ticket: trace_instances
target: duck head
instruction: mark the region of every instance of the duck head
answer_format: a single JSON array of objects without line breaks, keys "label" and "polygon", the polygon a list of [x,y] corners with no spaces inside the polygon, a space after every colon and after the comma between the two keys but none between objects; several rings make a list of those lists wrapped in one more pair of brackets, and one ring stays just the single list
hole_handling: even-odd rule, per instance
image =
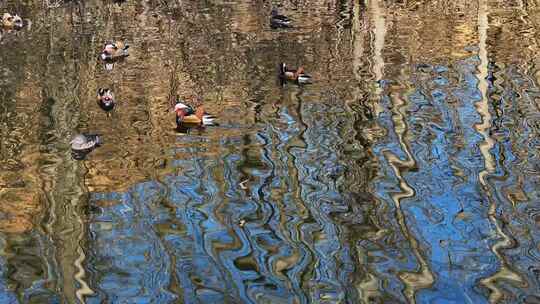
[{"label": "duck head", "polygon": [[174,110],[176,114],[177,122],[182,122],[185,116],[188,115],[189,107],[186,105],[180,102],[178,102],[175,106]]},{"label": "duck head", "polygon": [[23,25],[23,21],[21,17],[17,15],[12,15],[8,13],[4,13],[2,17],[2,26],[6,28],[22,29]]},{"label": "duck head", "polygon": [[101,59],[104,60],[110,60],[113,58],[113,54],[117,49],[117,47],[112,43],[107,43],[104,48],[100,56]]}]

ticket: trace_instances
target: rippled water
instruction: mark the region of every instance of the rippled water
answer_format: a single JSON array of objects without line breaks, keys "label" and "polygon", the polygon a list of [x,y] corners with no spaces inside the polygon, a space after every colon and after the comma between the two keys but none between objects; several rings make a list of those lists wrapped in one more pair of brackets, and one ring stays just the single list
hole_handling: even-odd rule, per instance
[{"label": "rippled water", "polygon": [[[27,19],[22,31],[1,33],[0,53],[0,303],[540,303],[540,154],[539,61],[540,2],[534,1],[325,1],[180,1],[128,0],[118,5],[112,1],[9,0],[0,3],[0,12],[15,11]],[[220,126],[178,134],[168,100],[175,95],[201,94],[209,111],[220,117]],[[68,141],[79,132],[101,133],[105,142],[82,162],[72,159]],[[105,41],[127,40],[132,55],[109,71],[96,59]],[[316,81],[310,86],[278,85],[277,66],[282,60],[292,66],[303,65]],[[95,104],[97,88],[110,86],[119,102],[110,116]],[[268,19],[273,4],[296,21],[293,29],[271,30]]]}]

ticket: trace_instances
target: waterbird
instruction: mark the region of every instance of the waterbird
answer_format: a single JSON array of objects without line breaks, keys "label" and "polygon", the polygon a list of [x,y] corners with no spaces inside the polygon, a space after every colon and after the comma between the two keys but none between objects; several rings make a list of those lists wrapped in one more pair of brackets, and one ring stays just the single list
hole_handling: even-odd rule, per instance
[{"label": "waterbird", "polygon": [[298,69],[291,69],[287,68],[286,64],[282,62],[279,66],[279,75],[280,79],[284,80],[293,81],[297,83],[298,84],[307,84],[311,83],[311,81],[312,77],[304,72],[304,68],[300,66]]},{"label": "waterbird", "polygon": [[121,41],[118,41],[114,42],[110,42],[106,43],[100,55],[100,59],[104,61],[109,62],[129,56],[128,50],[129,46],[129,45]]},{"label": "waterbird", "polygon": [[91,150],[101,145],[102,142],[100,136],[96,134],[78,134],[73,137],[73,138],[70,143],[71,145],[71,149],[77,151]]},{"label": "waterbird", "polygon": [[23,26],[23,21],[21,17],[16,14],[14,15],[9,14],[11,13],[4,13],[2,17],[2,27],[5,29],[21,29]]},{"label": "waterbird", "polygon": [[174,107],[174,111],[176,114],[176,124],[179,129],[184,128],[187,126],[207,126],[216,125],[215,121],[216,117],[204,111],[204,105],[200,105],[195,108],[194,107],[183,102],[177,98]]},{"label": "waterbird", "polygon": [[292,20],[288,17],[284,15],[279,14],[276,8],[273,8],[271,12],[270,24],[272,28],[288,28],[292,27]]},{"label": "waterbird", "polygon": [[73,137],[70,143],[71,147],[72,157],[77,160],[81,160],[85,158],[88,154],[101,145],[102,141],[99,135],[95,134],[78,134]]},{"label": "waterbird", "polygon": [[99,88],[98,90],[97,97],[97,101],[99,106],[105,111],[110,111],[114,108],[115,104],[115,102],[114,95],[110,89],[106,88]]}]

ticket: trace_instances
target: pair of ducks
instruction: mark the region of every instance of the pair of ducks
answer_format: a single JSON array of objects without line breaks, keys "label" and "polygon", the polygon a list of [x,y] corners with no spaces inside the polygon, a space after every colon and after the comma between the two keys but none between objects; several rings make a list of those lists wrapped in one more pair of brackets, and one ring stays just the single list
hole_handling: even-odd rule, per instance
[{"label": "pair of ducks", "polygon": [[[196,107],[191,106],[181,100],[177,96],[174,107],[174,111],[176,114],[176,122],[178,131],[187,127],[200,126],[207,126],[216,125],[215,121],[216,117],[206,112],[203,105]],[[293,81],[299,84],[306,84],[311,83],[311,76],[305,74],[303,66],[295,70],[287,68],[286,63],[280,63],[279,68],[279,76],[282,81]],[[201,101],[199,97],[192,97],[192,104],[201,104]]]},{"label": "pair of ducks", "polygon": [[[91,152],[102,144],[102,140],[99,134],[76,134],[70,143],[71,147],[72,157],[77,160],[82,160]],[[115,104],[114,95],[110,89],[99,88],[97,96],[97,102],[100,107],[106,112],[110,111],[114,108]]]},{"label": "pair of ducks", "polygon": [[[99,57],[101,61],[102,61],[106,64],[106,69],[108,69],[107,65],[111,65],[115,62],[119,61],[129,56],[128,50],[130,46],[124,42],[120,41],[115,42],[110,42],[106,43]],[[113,93],[110,89],[106,88],[98,88],[97,100],[98,104],[104,111],[111,111],[115,105],[115,101]]]},{"label": "pair of ducks", "polygon": [[[207,126],[216,125],[215,121],[216,117],[206,112],[203,105],[200,105],[196,108],[185,103],[177,97],[174,106],[174,111],[176,114],[176,119],[177,129],[185,129],[186,127],[201,126]],[[279,78],[283,81],[293,81],[299,84],[306,84],[311,83],[311,76],[305,74],[303,66],[295,70],[287,68],[286,63],[280,63],[279,68]],[[193,104],[201,102],[200,98],[196,97],[192,97]]]}]

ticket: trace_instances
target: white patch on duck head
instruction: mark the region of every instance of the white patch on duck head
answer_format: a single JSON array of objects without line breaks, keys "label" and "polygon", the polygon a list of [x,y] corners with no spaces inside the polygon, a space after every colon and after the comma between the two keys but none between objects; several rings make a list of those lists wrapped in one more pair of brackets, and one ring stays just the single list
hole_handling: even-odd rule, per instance
[{"label": "white patch on duck head", "polygon": [[188,106],[182,103],[177,103],[175,106],[174,111],[182,110],[188,108]]}]

